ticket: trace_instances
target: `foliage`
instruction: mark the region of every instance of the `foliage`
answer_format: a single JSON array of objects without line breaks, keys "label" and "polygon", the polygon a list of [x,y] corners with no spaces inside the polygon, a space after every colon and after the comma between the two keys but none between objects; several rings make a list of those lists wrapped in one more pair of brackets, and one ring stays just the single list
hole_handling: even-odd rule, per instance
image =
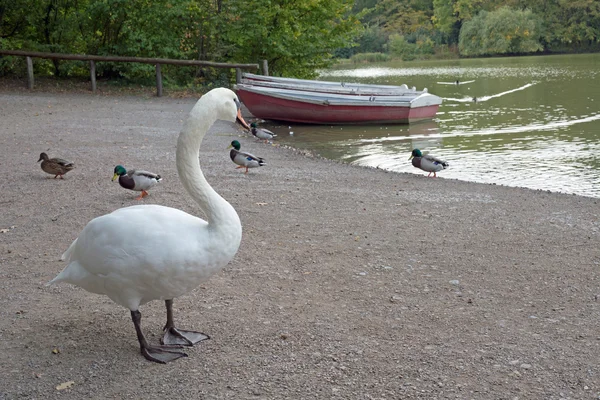
[{"label": "foliage", "polygon": [[540,51],[543,49],[539,41],[540,35],[540,22],[532,12],[528,10],[524,11],[514,10],[508,7],[504,7],[492,12],[482,11],[470,21],[464,23],[460,33],[459,46],[461,54],[465,55],[510,54],[528,53]]},{"label": "foliage", "polygon": [[[352,57],[359,60],[355,53],[375,53],[399,56],[404,60],[427,57],[452,57],[456,48],[467,56],[589,49],[600,50],[600,0],[266,0],[0,0],[0,48],[70,53],[185,59],[243,63],[258,63],[264,59],[268,61],[271,75],[312,77],[318,69],[327,68],[336,57]],[[163,65],[165,85],[211,85],[229,82],[235,77],[232,70]],[[101,77],[122,79],[153,84],[155,66],[136,63],[97,63],[97,72]],[[34,65],[36,74],[60,76],[84,76],[88,74],[86,62],[36,59]],[[25,73],[24,61],[18,57],[0,57],[0,75]],[[361,59],[372,59],[372,54]]]},{"label": "foliage", "polygon": [[427,58],[427,56],[434,54],[434,43],[432,39],[424,35],[415,36],[412,44],[405,36],[397,34],[392,34],[390,38],[388,45],[390,53],[400,58],[404,61],[410,61],[419,58]]},{"label": "foliage", "polygon": [[332,63],[335,49],[351,46],[362,28],[357,18],[349,14],[353,2],[346,0],[307,0],[303,1],[273,0],[269,2],[249,2],[235,0],[235,7],[226,11],[225,18],[228,28],[223,30],[221,41],[230,56],[238,60],[268,60],[270,73],[274,75],[283,75],[301,77],[310,77],[315,75],[316,69],[329,67]]},{"label": "foliage", "polygon": [[402,58],[402,60],[407,61],[413,60],[415,58],[416,48],[415,44],[408,43],[403,35],[393,34],[390,38],[388,46],[391,54]]},{"label": "foliage", "polygon": [[358,45],[356,48],[356,52],[384,52],[388,39],[389,35],[379,26],[373,26],[367,25],[362,34],[358,40]]},{"label": "foliage", "polygon": [[[350,12],[352,0],[304,0],[300,1],[276,0],[269,1],[219,0],[32,0],[7,1],[0,2],[0,44],[3,48],[35,50],[50,52],[208,60],[224,62],[257,63],[263,59],[269,60],[270,73],[302,77],[313,76],[316,69],[327,67],[332,61],[333,53],[339,48],[352,47],[363,26]],[[138,80],[153,80],[154,66],[136,63],[98,63],[97,70],[100,75]],[[230,78],[233,73],[208,69],[173,67],[166,66],[162,72],[175,81],[188,82],[191,74],[201,81],[208,77],[212,80]],[[77,63],[57,60],[54,64],[36,60],[36,72],[63,75],[78,73]],[[0,72],[13,68],[11,63],[0,64]]]},{"label": "foliage", "polygon": [[382,62],[389,61],[391,58],[388,54],[384,53],[359,53],[354,55],[350,58],[351,62],[355,64],[364,63],[369,63]]}]

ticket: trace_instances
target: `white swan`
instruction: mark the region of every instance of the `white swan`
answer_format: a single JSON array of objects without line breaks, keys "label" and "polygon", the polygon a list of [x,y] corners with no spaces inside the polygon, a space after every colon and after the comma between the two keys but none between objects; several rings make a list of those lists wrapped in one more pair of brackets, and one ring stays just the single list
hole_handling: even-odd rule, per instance
[{"label": "white swan", "polygon": [[[236,255],[242,236],[242,227],[236,210],[208,184],[199,166],[199,149],[204,136],[212,124],[218,119],[237,121],[248,127],[240,113],[240,104],[236,95],[229,89],[217,88],[202,96],[193,108],[178,138],[176,164],[183,186],[198,204],[207,217],[206,221],[174,208],[155,205],[140,205],[123,208],[91,220],[61,258],[69,263],[50,283],[63,281],[77,285],[90,292],[106,295],[115,302],[130,309],[142,353],[148,360],[165,363],[188,355],[178,349],[183,345],[190,346],[209,337],[201,333],[175,329],[172,312],[172,299],[190,291],[224,267]],[[167,316],[162,345],[150,345],[141,330],[139,306],[153,300],[165,300]]]}]

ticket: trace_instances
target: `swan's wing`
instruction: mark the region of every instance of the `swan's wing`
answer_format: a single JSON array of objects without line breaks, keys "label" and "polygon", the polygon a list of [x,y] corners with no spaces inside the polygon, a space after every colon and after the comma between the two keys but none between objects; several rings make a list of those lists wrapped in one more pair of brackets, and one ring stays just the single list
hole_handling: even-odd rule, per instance
[{"label": "swan's wing", "polygon": [[[203,240],[197,237],[207,223],[201,219],[176,209],[153,205],[121,208],[112,213],[98,217],[88,223],[67,253],[70,263],[76,262],[90,274],[100,277],[116,275],[126,278],[145,276],[157,278],[168,263],[175,269],[187,265],[191,256],[203,245]],[[183,239],[194,236],[194,240]]]}]

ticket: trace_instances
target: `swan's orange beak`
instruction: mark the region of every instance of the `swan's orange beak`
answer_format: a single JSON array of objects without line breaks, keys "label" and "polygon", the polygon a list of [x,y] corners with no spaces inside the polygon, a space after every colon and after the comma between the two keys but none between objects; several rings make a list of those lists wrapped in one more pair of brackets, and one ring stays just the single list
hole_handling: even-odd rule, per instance
[{"label": "swan's orange beak", "polygon": [[241,110],[242,109],[238,108],[236,122],[237,122],[245,128],[245,129],[250,130],[250,128],[243,118],[241,114]]}]

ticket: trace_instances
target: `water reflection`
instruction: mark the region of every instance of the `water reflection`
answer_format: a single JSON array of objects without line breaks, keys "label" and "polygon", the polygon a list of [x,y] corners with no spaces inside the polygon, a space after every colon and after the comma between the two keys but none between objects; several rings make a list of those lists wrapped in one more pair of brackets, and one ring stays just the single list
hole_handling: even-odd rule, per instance
[{"label": "water reflection", "polygon": [[439,174],[443,177],[540,189],[600,197],[600,112],[594,102],[600,100],[600,85],[590,85],[600,66],[600,54],[575,56],[528,57],[417,63],[410,63],[411,68],[388,66],[327,71],[323,79],[388,84],[406,84],[420,88],[428,87],[429,91],[445,99],[435,120],[408,125],[392,126],[325,126],[264,124],[279,134],[278,140],[294,146],[308,149],[325,157],[365,166],[377,167],[392,171],[423,174],[408,161],[411,149],[416,147],[450,161],[450,167]]}]

